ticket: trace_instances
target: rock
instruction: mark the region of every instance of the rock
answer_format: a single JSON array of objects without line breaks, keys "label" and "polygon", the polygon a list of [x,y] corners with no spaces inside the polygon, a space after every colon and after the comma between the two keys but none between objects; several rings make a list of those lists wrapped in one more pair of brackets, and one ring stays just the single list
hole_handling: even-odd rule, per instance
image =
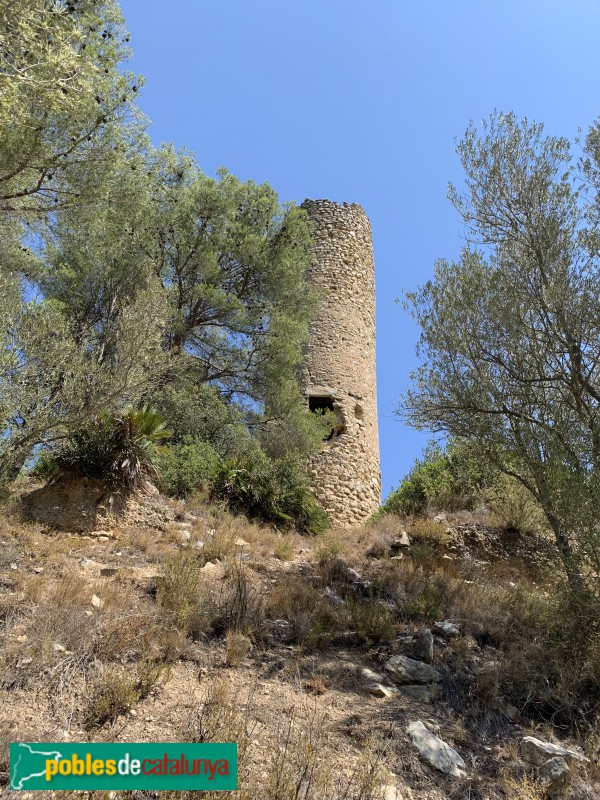
[{"label": "rock", "polygon": [[390,541],[390,549],[395,550],[405,547],[410,547],[411,543],[410,539],[406,531],[402,530],[400,534]]},{"label": "rock", "polygon": [[433,522],[440,523],[447,521],[447,515],[443,512],[438,514],[433,518]]},{"label": "rock", "polygon": [[384,682],[385,678],[381,674],[377,673],[370,669],[365,667],[360,671],[363,677],[367,682],[374,683],[379,683]]},{"label": "rock", "polygon": [[249,543],[242,538],[236,538],[233,543],[236,547],[242,548],[249,547]]},{"label": "rock", "polygon": [[458,778],[466,777],[467,766],[459,753],[427,729],[421,720],[411,722],[406,729],[412,744],[419,752],[421,759],[434,768],[448,775]]},{"label": "rock", "polygon": [[414,651],[416,658],[430,665],[433,661],[433,637],[431,631],[427,628],[420,631],[417,635],[414,648]]},{"label": "rock", "polygon": [[105,601],[95,594],[94,594],[91,599],[91,603],[95,608],[100,609],[104,607]]},{"label": "rock", "polygon": [[452,622],[448,620],[441,621],[435,622],[434,627],[434,631],[442,636],[446,638],[452,638],[460,636],[460,630],[459,626]]},{"label": "rock", "polygon": [[111,577],[115,575],[119,571],[118,567],[102,567],[100,570],[100,575],[104,577]]},{"label": "rock", "polygon": [[44,568],[42,567],[35,567],[33,571],[37,574],[41,574],[44,572]]},{"label": "rock", "polygon": [[191,539],[192,534],[190,530],[184,529],[183,529],[178,532],[178,536],[180,543],[184,544],[188,543]]},{"label": "rock", "polygon": [[498,710],[510,721],[514,723],[518,722],[520,718],[520,714],[519,710],[507,701],[502,699],[498,706]]},{"label": "rock", "polygon": [[196,549],[203,549],[204,547],[204,542],[203,542],[199,540],[195,540],[193,543],[192,547]]},{"label": "rock", "polygon": [[327,597],[330,601],[336,605],[344,605],[344,600],[338,595],[328,586],[326,586],[324,592]]},{"label": "rock", "polygon": [[100,564],[91,559],[83,559],[79,562],[80,566],[84,569],[90,569],[95,568],[101,566]]},{"label": "rock", "polygon": [[65,652],[66,648],[62,645],[58,643],[54,643],[53,648],[54,652]]},{"label": "rock", "polygon": [[384,668],[394,682],[398,684],[416,684],[439,683],[441,680],[441,674],[435,669],[429,665],[423,662],[414,660],[401,655],[397,655],[390,658],[386,663]]},{"label": "rock", "polygon": [[382,800],[404,800],[398,788],[392,785],[385,785],[381,787]]},{"label": "rock", "polygon": [[398,561],[403,560],[404,557],[402,553],[399,554],[391,557],[390,560]]},{"label": "rock", "polygon": [[164,529],[165,522],[175,516],[175,512],[165,504],[156,491],[148,483],[145,488],[132,491],[121,489],[111,490],[99,479],[76,476],[65,476],[55,482],[24,495],[21,501],[23,511],[26,516],[52,528],[85,533],[97,537],[111,537],[111,530],[114,525],[133,525],[142,524],[146,527]]},{"label": "rock", "polygon": [[541,787],[545,789],[548,800],[556,800],[566,797],[571,780],[572,774],[565,759],[558,756],[549,759],[538,768],[538,779]]},{"label": "rock", "polygon": [[407,684],[399,686],[399,690],[403,695],[419,702],[431,703],[440,698],[441,696],[441,687],[437,684],[417,684],[415,685]]},{"label": "rock", "polygon": [[585,762],[589,760],[576,751],[567,749],[555,744],[542,741],[532,736],[525,736],[522,740],[521,747],[522,757],[529,763],[535,766],[541,766],[548,760],[555,757],[560,757],[566,761],[570,767],[573,761]]},{"label": "rock", "polygon": [[377,697],[382,697],[388,699],[397,695],[399,691],[397,688],[388,686],[384,684],[380,683],[371,683],[366,686],[366,691],[370,694]]}]

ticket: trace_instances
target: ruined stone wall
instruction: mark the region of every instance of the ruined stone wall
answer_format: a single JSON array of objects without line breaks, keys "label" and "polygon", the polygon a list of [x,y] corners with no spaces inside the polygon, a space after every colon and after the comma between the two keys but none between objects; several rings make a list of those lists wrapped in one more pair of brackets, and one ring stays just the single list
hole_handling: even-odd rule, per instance
[{"label": "ruined stone wall", "polygon": [[313,221],[314,261],[309,273],[309,280],[326,291],[316,318],[312,322],[301,373],[302,390],[307,398],[331,398],[338,422],[334,434],[311,463],[311,475],[315,494],[336,525],[350,526],[361,523],[380,506],[381,485],[376,397],[375,350],[375,285],[371,227],[368,217],[358,204],[339,204],[326,200],[306,200],[303,205]]}]

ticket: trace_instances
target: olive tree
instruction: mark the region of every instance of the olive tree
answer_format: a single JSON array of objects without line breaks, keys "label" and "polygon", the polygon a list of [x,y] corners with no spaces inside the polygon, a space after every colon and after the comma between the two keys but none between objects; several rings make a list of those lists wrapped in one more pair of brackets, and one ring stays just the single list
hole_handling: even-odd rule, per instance
[{"label": "olive tree", "polygon": [[600,515],[600,240],[595,213],[595,152],[574,164],[568,140],[543,134],[543,126],[496,112],[478,131],[472,124],[457,147],[464,171],[464,192],[450,186],[450,198],[464,220],[467,240],[458,261],[437,261],[432,280],[407,296],[407,304],[421,329],[418,351],[421,361],[399,410],[411,424],[478,442],[487,459],[525,486],[540,504],[552,530],[571,586],[582,589],[592,571],[600,570],[600,542],[597,525]]}]

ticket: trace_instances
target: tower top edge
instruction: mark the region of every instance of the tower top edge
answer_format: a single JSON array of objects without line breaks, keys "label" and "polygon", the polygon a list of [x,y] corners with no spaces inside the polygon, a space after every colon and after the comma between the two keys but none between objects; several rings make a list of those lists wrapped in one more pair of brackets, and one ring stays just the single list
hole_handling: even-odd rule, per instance
[{"label": "tower top edge", "polygon": [[366,213],[363,207],[357,203],[351,203],[345,202],[339,203],[325,198],[317,199],[306,198],[300,207],[307,209],[309,208],[320,207],[344,210],[358,211],[366,216]]}]

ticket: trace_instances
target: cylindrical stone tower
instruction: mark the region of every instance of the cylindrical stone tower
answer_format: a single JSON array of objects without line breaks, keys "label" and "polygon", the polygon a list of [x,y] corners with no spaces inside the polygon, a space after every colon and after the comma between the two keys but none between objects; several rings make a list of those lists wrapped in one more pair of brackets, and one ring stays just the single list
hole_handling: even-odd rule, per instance
[{"label": "cylindrical stone tower", "polygon": [[312,411],[332,409],[336,416],[336,426],[311,465],[312,485],[317,498],[335,525],[350,526],[362,523],[380,506],[381,485],[376,394],[375,339],[375,291],[371,223],[359,204],[339,204],[326,200],[306,200],[301,206],[308,211],[313,224],[314,258],[307,278],[325,292],[320,307],[311,325],[301,373],[301,387]]}]

